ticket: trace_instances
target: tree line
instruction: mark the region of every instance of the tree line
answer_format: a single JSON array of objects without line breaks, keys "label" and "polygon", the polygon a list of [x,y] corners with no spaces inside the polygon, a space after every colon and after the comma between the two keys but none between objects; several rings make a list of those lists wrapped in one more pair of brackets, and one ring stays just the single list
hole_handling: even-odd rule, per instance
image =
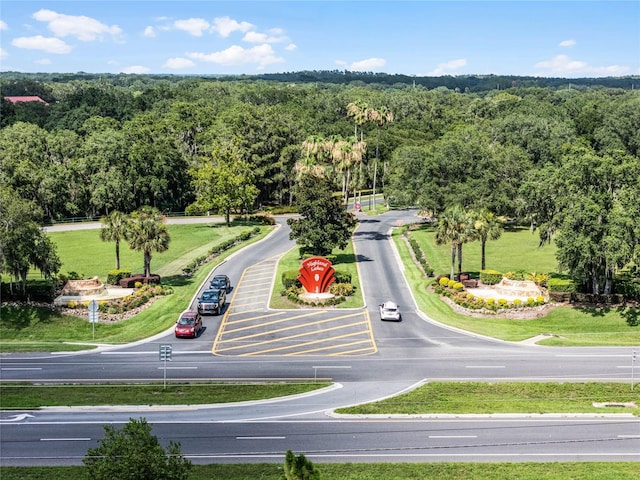
[{"label": "tree line", "polygon": [[12,104],[3,99],[0,138],[0,187],[40,206],[43,222],[75,216],[100,217],[114,211],[128,213],[148,204],[163,212],[222,213],[249,211],[259,206],[292,205],[302,174],[324,172],[346,199],[364,190],[382,192],[391,206],[417,206],[434,218],[456,205],[465,210],[486,211],[528,224],[540,232],[541,242],[557,240],[560,264],[595,291],[609,290],[614,272],[639,260],[640,229],[637,222],[640,193],[640,95],[637,90],[601,87],[563,88],[512,85],[507,88],[475,92],[440,86],[431,90],[418,84],[287,82],[192,78],[151,79],[145,75],[65,81],[2,80],[3,97],[7,88],[41,96],[49,105],[34,102]]}]

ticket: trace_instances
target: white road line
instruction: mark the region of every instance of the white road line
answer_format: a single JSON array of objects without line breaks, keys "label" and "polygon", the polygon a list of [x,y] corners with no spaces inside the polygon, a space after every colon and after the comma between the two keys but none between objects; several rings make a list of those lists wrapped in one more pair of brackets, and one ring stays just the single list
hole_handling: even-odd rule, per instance
[{"label": "white road line", "polygon": [[432,435],[434,436],[430,436],[427,438],[434,439],[454,439],[473,438],[478,438],[477,436],[473,435],[466,436],[462,435],[458,436],[452,435],[449,436],[445,435],[440,436],[436,435]]},{"label": "white road line", "polygon": [[41,438],[40,441],[89,441],[92,439],[87,437],[88,438]]},{"label": "white road line", "polygon": [[157,367],[158,370],[164,370],[162,369],[171,370],[178,370],[183,369],[194,370],[199,368],[196,366],[169,366],[165,367],[163,366],[161,367]]},{"label": "white road line", "polygon": [[579,358],[626,358],[630,356],[629,354],[559,354],[554,357],[563,358],[565,357],[570,358],[574,357]]},{"label": "white road line", "polygon": [[2,367],[0,370],[6,371],[15,370],[42,370],[42,368],[32,367]]},{"label": "white road line", "polygon": [[317,369],[350,369],[353,367],[349,366],[312,366],[312,368]]},{"label": "white road line", "polygon": [[636,438],[640,438],[640,435],[618,435],[617,438],[623,438],[627,439],[629,438],[633,439]]},{"label": "white road line", "polygon": [[240,437],[236,437],[237,440],[269,440],[282,439],[286,439],[286,437],[284,436],[244,436]]},{"label": "white road line", "polygon": [[506,366],[490,365],[469,365],[464,368],[473,369],[499,369],[506,368]]}]

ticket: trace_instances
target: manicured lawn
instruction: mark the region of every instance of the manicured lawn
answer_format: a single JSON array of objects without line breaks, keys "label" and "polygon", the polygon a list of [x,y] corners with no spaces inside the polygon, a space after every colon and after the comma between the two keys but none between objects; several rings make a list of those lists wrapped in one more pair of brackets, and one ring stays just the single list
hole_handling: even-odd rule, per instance
[{"label": "manicured lawn", "polygon": [[[335,308],[359,308],[365,305],[362,295],[352,242],[350,242],[344,250],[333,250],[338,259],[334,265],[335,271],[345,272],[351,274],[353,284],[355,288],[354,295],[346,301],[335,306]],[[297,246],[290,250],[280,259],[275,279],[275,282],[270,303],[270,307],[276,309],[301,308],[306,308],[306,306],[298,305],[293,304],[284,297],[281,296],[281,292],[284,288],[281,280],[283,272],[290,270],[298,270],[300,267],[299,250]]]},{"label": "manicured lawn", "polygon": [[35,409],[45,406],[125,405],[187,405],[237,402],[279,397],[304,393],[328,386],[327,382],[307,383],[255,383],[249,384],[215,383],[211,384],[197,383],[180,384],[168,383],[165,388],[162,384],[138,384],[44,385],[20,384],[1,384],[0,389],[0,405],[2,409]]},{"label": "manicured lawn", "polygon": [[[253,227],[233,223],[230,227],[220,223],[211,224],[171,224],[167,226],[171,239],[168,251],[153,254],[151,265],[152,272],[163,276],[179,274],[186,265],[194,259],[207,253],[213,246],[235,237],[242,232]],[[48,234],[57,247],[62,264],[61,273],[76,272],[86,277],[98,276],[104,282],[109,270],[115,269],[115,243],[100,241],[100,229],[93,230],[76,230],[60,232],[53,232]],[[143,273],[143,254],[130,249],[127,242],[121,242],[120,249],[121,269],[129,270],[133,273]]]},{"label": "manicured lawn", "polygon": [[[175,246],[182,245],[182,255],[170,257],[178,259],[163,263],[158,259],[158,271],[164,268],[163,284],[171,286],[174,290],[173,294],[155,300],[153,304],[134,317],[117,323],[99,323],[95,325],[95,340],[93,336],[92,325],[85,319],[72,316],[59,315],[47,309],[32,307],[18,307],[4,306],[0,308],[0,351],[58,351],[59,346],[66,342],[106,343],[113,344],[125,343],[145,338],[164,331],[171,327],[180,313],[188,306],[197,289],[215,266],[237,250],[264,237],[271,229],[262,226],[262,232],[248,241],[225,252],[208,264],[203,266],[191,277],[181,276],[181,268],[202,253],[194,254],[200,251],[200,232],[208,230],[206,226],[182,225],[172,225],[174,230],[179,231],[184,228],[191,232],[199,231],[193,238],[181,233],[176,237],[184,239]],[[234,226],[231,230],[221,225],[209,226],[208,235],[214,237],[213,231],[220,227],[225,233],[205,249],[253,228],[253,226]],[[76,263],[87,276],[98,275],[97,271],[91,271],[86,264]],[[86,238],[90,238],[91,231],[85,231]],[[96,246],[103,243],[98,240],[93,240]],[[73,256],[72,251],[66,251],[65,255]],[[186,238],[191,238],[191,248],[188,244]],[[67,346],[62,346],[59,350],[68,350]],[[203,230],[194,230],[190,227],[198,227]],[[55,241],[64,241],[58,237]]]},{"label": "manicured lawn", "polygon": [[[638,464],[634,462],[532,463],[336,463],[320,463],[316,461],[313,454],[305,454],[317,466],[322,480],[369,480],[373,479],[396,480],[438,479],[457,480],[503,480],[508,479],[531,480],[561,480],[574,479],[597,480],[635,480],[638,475]],[[237,480],[257,479],[264,480],[281,480],[283,476],[284,451],[282,454],[282,462],[270,464],[222,464],[194,465],[189,475],[189,480],[209,480],[214,479]],[[0,470],[0,477],[4,480],[86,480],[85,468],[81,466],[57,467],[10,467],[2,466]],[[293,451],[297,454],[306,452]]]},{"label": "manicured lawn", "polygon": [[[508,341],[521,341],[542,334],[554,335],[540,342],[541,345],[586,346],[635,346],[640,344],[639,308],[603,308],[581,309],[568,306],[558,307],[543,317],[526,320],[500,318],[499,316],[484,318],[479,318],[458,314],[429,288],[434,279],[425,279],[413,261],[407,244],[402,238],[399,230],[395,229],[393,233],[394,240],[406,269],[405,274],[410,284],[420,310],[436,321],[472,332]],[[541,251],[532,251],[532,244],[525,242],[530,234],[526,231],[505,232],[500,240],[507,241],[513,232],[513,243],[523,245],[522,254],[517,254],[513,246],[510,261],[506,255],[504,262],[490,267],[500,271],[508,271],[520,269],[534,271],[527,267],[526,258],[535,258],[534,253],[540,255]],[[414,238],[419,239],[431,265],[444,265],[446,273],[450,267],[450,250],[428,250],[433,244],[433,232],[426,230],[418,230],[419,236],[414,231]],[[536,266],[551,265],[549,260],[540,259],[534,262]],[[522,259],[521,263],[515,262],[515,258]],[[539,268],[538,272],[544,272],[544,268]]]},{"label": "manicured lawn", "polygon": [[620,383],[499,383],[469,382],[430,382],[399,396],[373,403],[338,409],[336,413],[353,414],[433,414],[439,413],[456,414],[539,413],[632,413],[638,415],[638,408],[612,407],[598,408],[593,406],[593,402],[634,402],[640,406],[640,388],[631,389],[630,384]]},{"label": "manicured lawn", "polygon": [[[504,273],[519,270],[542,273],[557,272],[558,268],[555,256],[556,248],[554,243],[539,246],[539,238],[537,233],[532,234],[528,228],[515,227],[507,229],[498,240],[488,241],[486,245],[486,268],[496,270]],[[435,227],[427,224],[421,228],[414,230],[411,234],[420,244],[436,275],[450,273],[451,267],[451,250],[450,245],[435,245]],[[463,244],[463,271],[468,272],[475,276],[479,275],[481,264],[481,246],[480,241]],[[457,273],[457,262],[455,267]]]}]

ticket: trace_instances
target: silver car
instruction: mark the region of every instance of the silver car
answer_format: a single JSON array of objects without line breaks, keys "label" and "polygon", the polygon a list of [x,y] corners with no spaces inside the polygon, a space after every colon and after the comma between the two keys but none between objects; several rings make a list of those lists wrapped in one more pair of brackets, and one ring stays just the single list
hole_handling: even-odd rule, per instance
[{"label": "silver car", "polygon": [[384,303],[379,305],[380,313],[381,320],[386,320],[399,321],[401,320],[401,316],[398,305],[390,301]]}]

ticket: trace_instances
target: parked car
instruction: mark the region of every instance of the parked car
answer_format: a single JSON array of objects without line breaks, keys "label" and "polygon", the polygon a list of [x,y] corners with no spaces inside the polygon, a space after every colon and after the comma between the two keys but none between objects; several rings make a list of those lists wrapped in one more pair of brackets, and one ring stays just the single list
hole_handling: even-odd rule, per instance
[{"label": "parked car", "polygon": [[230,280],[228,276],[220,274],[214,276],[210,283],[210,287],[213,289],[224,289],[228,293],[231,288]]},{"label": "parked car", "polygon": [[398,305],[391,301],[387,301],[379,305],[380,313],[381,320],[386,320],[401,321],[401,316],[400,311]]},{"label": "parked car", "polygon": [[197,312],[191,311],[186,311],[181,314],[175,326],[175,334],[176,338],[183,337],[196,338],[203,328],[201,315]]},{"label": "parked car", "polygon": [[209,289],[204,291],[198,300],[197,309],[198,313],[203,314],[211,314],[218,315],[221,313],[226,301],[226,291],[223,289],[219,289]]}]

